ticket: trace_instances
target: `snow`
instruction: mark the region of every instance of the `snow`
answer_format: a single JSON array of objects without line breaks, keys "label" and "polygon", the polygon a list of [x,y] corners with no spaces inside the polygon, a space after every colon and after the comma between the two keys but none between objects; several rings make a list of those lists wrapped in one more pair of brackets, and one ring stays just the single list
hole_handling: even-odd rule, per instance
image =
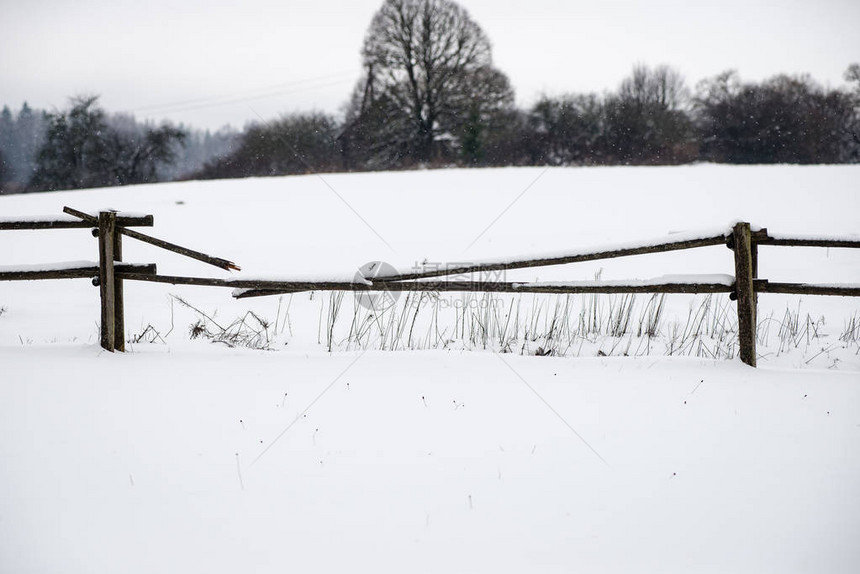
[{"label": "snow", "polygon": [[[683,359],[545,359],[477,353],[260,354],[212,347],[178,345],[170,348],[145,347],[128,356],[113,356],[85,346],[25,347],[0,349],[0,362],[16,374],[0,385],[0,455],[5,462],[0,479],[0,535],[3,571],[23,573],[304,571],[329,572],[372,565],[374,572],[545,572],[584,571],[856,572],[860,508],[855,488],[860,482],[860,387],[855,373],[745,368],[741,364]],[[568,425],[607,461],[602,463]]]},{"label": "snow", "polygon": [[[80,222],[80,218],[60,212],[60,213],[45,215],[29,215],[23,214],[10,217],[8,216],[0,216],[0,223],[19,222]],[[116,212],[118,217],[137,218],[142,218],[148,214],[135,212],[117,212],[117,210],[110,208],[101,208],[84,212],[91,216],[97,218],[100,211],[111,211]]]},{"label": "snow", "polygon": [[[87,210],[82,212],[94,218],[98,218],[100,212],[114,212],[118,217],[139,218],[145,217],[148,214],[141,212],[122,211],[112,207],[101,206],[96,208]],[[74,216],[70,216],[75,220],[79,221],[81,219]],[[74,206],[71,206],[74,210]]]},{"label": "snow", "polygon": [[768,236],[774,239],[787,240],[829,241],[849,241],[860,242],[860,234],[852,233],[839,235],[839,236],[824,234],[797,234],[775,233],[769,230],[768,231]]},{"label": "snow", "polygon": [[10,266],[0,265],[0,273],[5,272],[9,273],[20,272],[60,271],[72,269],[95,267],[97,268],[100,264],[96,261],[79,260],[81,261],[76,261],[49,263],[28,265],[18,265]]},{"label": "snow", "polygon": [[[860,315],[858,298],[759,294],[760,350],[757,370],[732,361],[664,355],[661,339],[650,340],[651,352],[611,357],[614,338],[585,340],[579,356],[558,357],[475,350],[376,351],[337,345],[353,326],[353,295],[346,294],[331,354],[325,340],[337,294],[318,292],[235,301],[228,289],[125,282],[126,335],[158,334],[130,343],[128,354],[109,354],[98,347],[99,294],[88,280],[0,282],[0,572],[52,574],[183,572],[209,573],[372,570],[376,572],[808,572],[860,572],[860,354],[848,335]],[[699,167],[550,169],[520,198],[542,169],[444,170],[197,182],[0,197],[0,215],[14,219],[34,213],[61,213],[64,204],[91,211],[107,204],[155,216],[157,237],[241,263],[244,277],[340,277],[348,282],[366,261],[387,261],[398,269],[427,261],[453,263],[669,236],[677,229],[710,230],[726,221],[751,221],[787,234],[852,235],[860,218],[860,166]],[[733,252],[720,245],[693,250],[502,273],[497,279],[515,282],[603,282],[730,281]],[[773,281],[860,284],[859,251],[761,246],[758,276]],[[0,231],[0,265],[17,267],[97,256],[97,243],[87,230]],[[250,313],[273,324],[268,352],[230,347],[188,334],[201,317],[181,300],[223,325]],[[160,274],[230,278],[234,275],[126,238],[124,260],[157,264]],[[667,328],[681,332],[705,296],[668,295],[662,311]],[[503,301],[544,308],[541,324],[556,298],[516,294]],[[610,299],[572,296],[572,305],[610,306]],[[796,319],[800,332],[790,340],[778,336]],[[711,308],[735,305],[720,293]],[[447,320],[439,302],[440,332]]]},{"label": "snow", "polygon": [[43,215],[24,215],[9,217],[0,216],[0,223],[23,222],[36,222],[51,221],[74,222],[79,222],[81,219],[60,213],[59,214]]}]

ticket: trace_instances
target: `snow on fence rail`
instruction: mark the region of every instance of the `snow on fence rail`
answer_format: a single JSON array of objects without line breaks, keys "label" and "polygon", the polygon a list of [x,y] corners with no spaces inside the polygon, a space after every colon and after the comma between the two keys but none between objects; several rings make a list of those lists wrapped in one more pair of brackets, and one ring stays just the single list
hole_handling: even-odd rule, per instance
[{"label": "snow on fence rail", "polygon": [[[91,222],[72,216],[32,216],[34,217],[0,218],[0,230],[29,230],[89,228],[94,227]],[[153,215],[143,215],[123,213],[117,215],[117,225],[123,226],[152,227],[154,223]],[[96,220],[98,216],[89,216]]]},{"label": "snow on fence rail", "polygon": [[[99,261],[72,261],[34,265],[12,266],[0,266],[0,281],[33,280],[58,279],[91,278],[98,276],[99,272]],[[115,269],[117,274],[126,273],[145,276],[156,274],[156,264],[134,264],[116,262]]]},{"label": "snow on fence rail", "polygon": [[[517,258],[488,260],[468,265],[414,272],[399,272],[351,280],[330,279],[224,279],[159,275],[155,264],[131,264],[122,262],[122,235],[228,270],[241,270],[235,263],[167,242],[127,228],[154,225],[154,216],[101,211],[96,215],[65,207],[64,212],[75,219],[43,217],[0,219],[0,230],[93,228],[93,235],[99,238],[99,260],[0,268],[0,280],[66,279],[92,277],[94,285],[100,286],[101,308],[101,346],[110,351],[125,351],[124,326],[123,280],[234,288],[233,297],[240,298],[319,290],[340,291],[432,291],[577,294],[583,293],[728,293],[737,303],[740,358],[751,367],[756,365],[756,294],[763,293],[860,296],[860,285],[822,285],[802,283],[777,283],[758,278],[758,245],[852,248],[860,248],[860,238],[790,237],[769,234],[766,228],[752,229],[749,223],[741,222],[720,230],[630,244],[617,245],[590,250]],[[522,282],[438,280],[442,277],[573,263],[689,249],[724,244],[734,252],[735,267],[733,275],[666,276],[648,280],[568,282]]]}]

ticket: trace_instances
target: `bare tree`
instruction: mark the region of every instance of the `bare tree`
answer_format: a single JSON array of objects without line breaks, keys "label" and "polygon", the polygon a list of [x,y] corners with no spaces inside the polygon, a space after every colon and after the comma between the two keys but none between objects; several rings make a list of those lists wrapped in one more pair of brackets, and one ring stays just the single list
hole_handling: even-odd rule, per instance
[{"label": "bare tree", "polygon": [[676,70],[665,65],[658,66],[652,70],[642,65],[636,65],[633,70],[632,74],[622,82],[619,92],[619,96],[622,100],[642,106],[653,106],[668,111],[677,111],[684,108],[689,99],[689,92],[685,85],[684,77]]},{"label": "bare tree", "polygon": [[390,118],[386,126],[390,143],[422,162],[431,161],[442,138],[461,136],[466,122],[512,102],[512,91],[505,76],[492,68],[491,47],[486,35],[462,7],[448,0],[386,0],[373,19],[365,39],[362,53],[367,76],[362,84],[361,111],[383,106],[383,115]]},{"label": "bare tree", "polygon": [[666,66],[659,66],[654,69],[639,65],[634,67],[632,75],[623,81],[617,94],[607,98],[604,104],[605,122],[604,143],[606,154],[615,161],[627,164],[662,164],[682,163],[691,159],[696,152],[693,140],[692,123],[687,111],[688,93],[682,76],[676,71]]},{"label": "bare tree", "polygon": [[852,63],[847,69],[844,75],[844,79],[850,83],[857,84],[853,87],[857,90],[860,90],[860,64],[856,63]]}]

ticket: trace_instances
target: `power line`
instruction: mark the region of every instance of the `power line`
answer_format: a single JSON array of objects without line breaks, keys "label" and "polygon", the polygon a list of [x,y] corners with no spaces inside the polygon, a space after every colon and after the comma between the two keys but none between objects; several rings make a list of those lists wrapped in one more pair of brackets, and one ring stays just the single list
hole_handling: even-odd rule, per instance
[{"label": "power line", "polygon": [[131,113],[162,114],[213,107],[243,102],[324,88],[352,81],[355,76],[355,71],[344,72],[289,82],[263,88],[229,94],[144,106],[134,109]]}]

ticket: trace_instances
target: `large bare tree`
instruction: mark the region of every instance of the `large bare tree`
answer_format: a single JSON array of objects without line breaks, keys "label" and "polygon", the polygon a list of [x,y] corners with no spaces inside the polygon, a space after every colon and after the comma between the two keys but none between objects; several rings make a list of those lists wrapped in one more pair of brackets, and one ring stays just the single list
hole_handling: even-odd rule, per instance
[{"label": "large bare tree", "polygon": [[432,160],[440,138],[456,138],[470,119],[512,102],[513,94],[506,77],[492,67],[491,46],[485,34],[462,7],[448,0],[386,0],[373,19],[365,39],[362,54],[367,75],[362,85],[362,111],[381,104],[386,111],[388,134],[401,123],[397,138],[404,141],[390,141],[420,161]]}]

